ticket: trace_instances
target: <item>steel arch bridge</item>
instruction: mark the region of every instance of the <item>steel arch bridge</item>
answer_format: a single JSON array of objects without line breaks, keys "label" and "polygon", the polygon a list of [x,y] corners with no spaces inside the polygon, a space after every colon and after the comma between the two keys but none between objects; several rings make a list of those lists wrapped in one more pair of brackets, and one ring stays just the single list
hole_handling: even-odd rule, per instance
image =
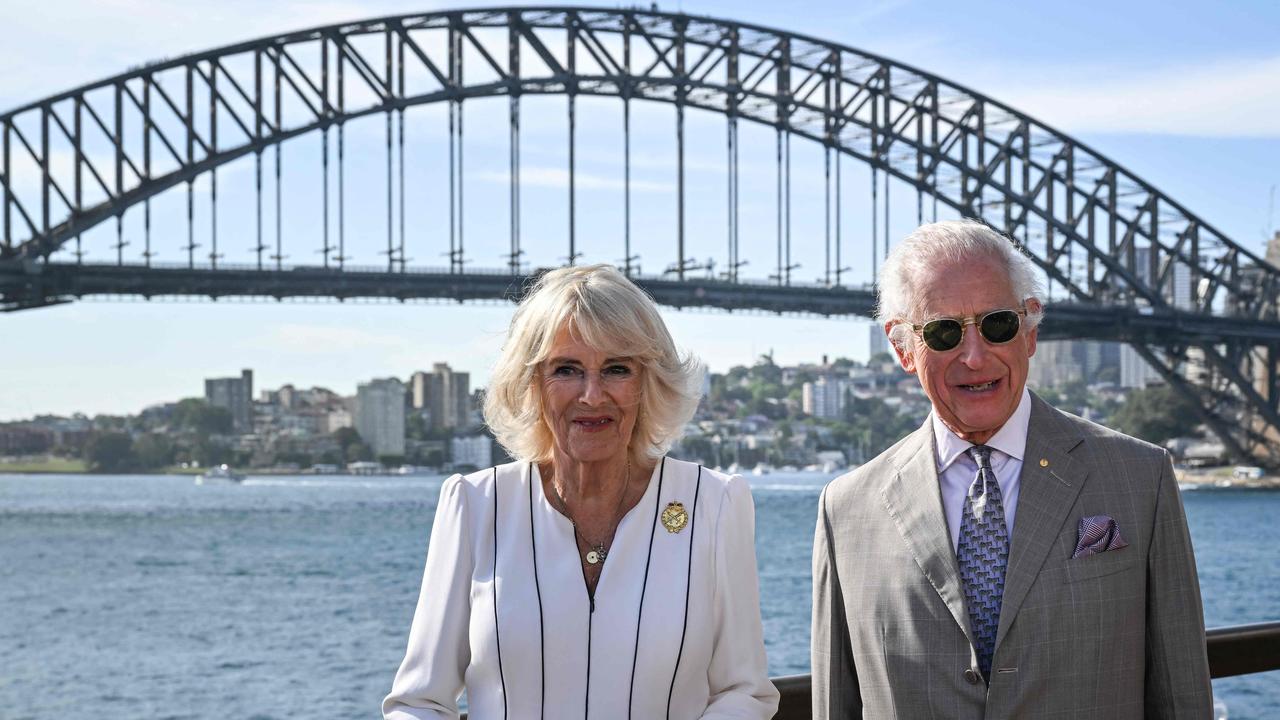
[{"label": "steel arch bridge", "polygon": [[[1280,467],[1280,382],[1277,378],[1280,272],[1185,207],[1094,150],[1006,105],[930,73],[850,47],[773,29],[712,18],[636,10],[520,7],[402,15],[294,32],[151,64],[0,114],[0,308],[17,311],[94,295],[490,299],[511,297],[530,274],[521,238],[521,98],[540,94],[568,97],[568,261],[582,257],[575,226],[576,98],[583,96],[617,97],[623,105],[624,266],[664,304],[836,315],[871,314],[871,288],[848,283],[841,210],[842,160],[852,157],[871,169],[871,264],[889,248],[890,189],[915,195],[916,222],[937,217],[939,203],[955,215],[980,218],[1022,245],[1065,301],[1053,303],[1042,335],[1127,341],[1175,388],[1195,399],[1204,419],[1235,455]],[[463,111],[465,100],[508,97],[510,130],[509,245],[505,270],[471,270],[462,225]],[[637,100],[670,104],[675,108],[676,242],[664,249],[645,244],[650,257],[666,255],[667,272],[657,278],[637,275],[631,235],[631,104]],[[447,105],[449,124],[448,268],[409,267],[404,226],[404,133],[406,108],[435,103]],[[719,277],[703,277],[685,247],[685,112],[704,109],[725,117],[727,189],[725,236]],[[387,198],[385,268],[355,268],[346,263],[344,204],[345,125],[356,118],[386,115]],[[744,119],[776,130],[777,243],[768,278],[746,278],[739,236],[739,123]],[[318,133],[322,136],[323,220],[319,266],[286,265],[280,231],[280,148],[287,140]],[[792,282],[791,138],[820,144],[825,157],[826,262],[819,285]],[[220,262],[217,224],[218,168],[250,156],[254,161],[257,197],[256,261],[238,265]],[[187,194],[186,265],[152,263],[151,202],[170,189]],[[85,263],[80,235],[114,218],[116,263]],[[197,261],[193,214],[196,179],[207,178],[212,222],[209,252]],[[263,232],[263,165],[275,151],[275,244]],[[126,262],[123,218],[142,212],[144,250]],[[400,232],[396,240],[391,169],[399,152]],[[331,201],[340,219],[331,229]]]}]

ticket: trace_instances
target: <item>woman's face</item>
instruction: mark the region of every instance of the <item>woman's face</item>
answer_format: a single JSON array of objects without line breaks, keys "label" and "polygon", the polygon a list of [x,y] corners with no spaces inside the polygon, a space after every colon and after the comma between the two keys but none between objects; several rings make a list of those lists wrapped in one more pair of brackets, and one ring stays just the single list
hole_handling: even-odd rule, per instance
[{"label": "woman's face", "polygon": [[637,416],[641,390],[641,368],[638,361],[625,357],[611,357],[586,344],[566,327],[556,333],[550,353],[537,369],[541,390],[543,419],[551,430],[558,453],[578,462],[625,461]]}]

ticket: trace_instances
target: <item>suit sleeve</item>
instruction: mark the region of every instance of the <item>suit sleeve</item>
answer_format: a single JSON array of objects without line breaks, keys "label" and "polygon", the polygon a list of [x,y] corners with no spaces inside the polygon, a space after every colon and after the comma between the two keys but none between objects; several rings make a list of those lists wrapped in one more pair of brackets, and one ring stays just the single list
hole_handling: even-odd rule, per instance
[{"label": "suit sleeve", "polygon": [[1147,593],[1145,717],[1159,719],[1200,719],[1212,717],[1212,691],[1207,658],[1201,598],[1192,545],[1180,496],[1170,459],[1165,453],[1159,482],[1152,536],[1147,559]]},{"label": "suit sleeve", "polygon": [[820,498],[813,553],[813,594],[811,656],[812,678],[812,703],[814,720],[838,720],[862,716],[862,707],[856,669],[851,648],[841,585],[835,561],[833,541],[826,503],[829,485]]},{"label": "suit sleeve", "polygon": [[470,661],[469,647],[470,581],[474,564],[465,488],[461,476],[455,475],[443,484],[431,532],[422,586],[411,627],[406,655],[395,677],[390,694],[383,701],[382,709],[385,720],[411,720],[459,717],[458,701],[464,686],[464,673]]},{"label": "suit sleeve", "polygon": [[779,693],[768,676],[759,603],[758,577],[754,539],[754,508],[749,486],[740,476],[734,476],[728,481],[717,521],[715,557],[716,569],[715,610],[715,636],[708,672],[710,701],[702,716],[704,720],[733,718],[767,720],[777,711]]}]

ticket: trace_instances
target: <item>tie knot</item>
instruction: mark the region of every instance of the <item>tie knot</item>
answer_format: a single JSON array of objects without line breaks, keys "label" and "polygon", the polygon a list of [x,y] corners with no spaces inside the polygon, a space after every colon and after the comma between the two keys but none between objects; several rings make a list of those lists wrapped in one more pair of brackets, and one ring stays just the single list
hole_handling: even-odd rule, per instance
[{"label": "tie knot", "polygon": [[980,470],[991,469],[990,459],[992,448],[984,445],[975,445],[968,450],[968,452],[975,462]]}]

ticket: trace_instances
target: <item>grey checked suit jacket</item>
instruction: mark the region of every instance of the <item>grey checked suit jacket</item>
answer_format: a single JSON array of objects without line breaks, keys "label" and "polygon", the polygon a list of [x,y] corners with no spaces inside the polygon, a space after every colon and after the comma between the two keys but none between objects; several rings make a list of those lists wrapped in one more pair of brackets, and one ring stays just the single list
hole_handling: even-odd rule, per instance
[{"label": "grey checked suit jacket", "polygon": [[[958,568],[942,506],[930,422],[873,460],[831,483],[821,497],[813,557],[814,590],[812,655],[814,718],[950,718],[1210,718],[1212,705],[1200,595],[1191,544],[1170,459],[1163,450],[1054,409],[1034,396],[989,691],[973,670],[977,667]],[[1073,561],[1079,517],[1111,515],[1129,546]]]}]

